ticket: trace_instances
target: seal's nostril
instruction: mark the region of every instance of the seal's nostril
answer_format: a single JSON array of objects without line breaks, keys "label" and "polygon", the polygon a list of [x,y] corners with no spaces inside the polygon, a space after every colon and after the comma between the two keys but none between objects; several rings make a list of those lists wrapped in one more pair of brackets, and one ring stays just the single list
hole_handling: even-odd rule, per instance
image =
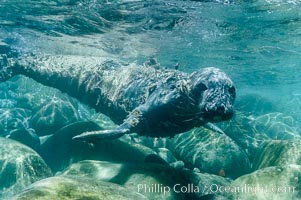
[{"label": "seal's nostril", "polygon": [[224,113],[225,111],[225,107],[223,106],[221,106],[217,108],[217,111],[220,113]]},{"label": "seal's nostril", "polygon": [[230,94],[235,94],[235,87],[233,86],[229,88],[228,91]]}]

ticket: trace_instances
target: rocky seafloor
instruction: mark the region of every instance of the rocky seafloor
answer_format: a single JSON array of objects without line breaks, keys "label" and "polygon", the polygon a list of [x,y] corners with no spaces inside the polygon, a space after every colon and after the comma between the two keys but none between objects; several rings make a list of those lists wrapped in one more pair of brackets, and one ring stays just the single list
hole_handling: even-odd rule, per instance
[{"label": "rocky seafloor", "polygon": [[20,76],[0,84],[0,128],[1,132],[0,161],[0,199],[140,199],[274,199],[300,199],[301,159],[301,145],[299,125],[293,116],[282,112],[273,102],[256,94],[246,94],[237,98],[235,116],[229,121],[217,124],[226,134],[221,134],[202,127],[195,128],[185,133],[177,135],[173,138],[152,138],[140,137],[133,135],[110,141],[101,141],[91,144],[72,140],[73,136],[89,130],[109,129],[115,126],[107,117],[92,110],[55,89],[45,87],[27,78]]}]

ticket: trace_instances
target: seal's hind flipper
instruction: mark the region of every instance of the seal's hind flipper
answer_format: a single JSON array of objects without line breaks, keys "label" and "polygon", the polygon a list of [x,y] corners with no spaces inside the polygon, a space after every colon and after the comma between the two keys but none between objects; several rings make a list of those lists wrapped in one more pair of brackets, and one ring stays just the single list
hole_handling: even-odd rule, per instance
[{"label": "seal's hind flipper", "polygon": [[88,141],[94,141],[108,139],[113,140],[111,139],[116,139],[128,133],[129,133],[130,130],[128,129],[122,129],[118,128],[116,129],[111,130],[107,130],[93,131],[85,132],[72,138],[72,139],[77,140],[90,142]]}]

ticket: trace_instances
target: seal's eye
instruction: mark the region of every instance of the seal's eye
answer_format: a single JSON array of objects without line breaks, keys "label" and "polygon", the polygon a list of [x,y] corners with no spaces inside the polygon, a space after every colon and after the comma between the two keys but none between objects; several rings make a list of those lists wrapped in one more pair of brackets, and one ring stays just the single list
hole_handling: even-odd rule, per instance
[{"label": "seal's eye", "polygon": [[229,88],[228,91],[230,94],[235,94],[235,86],[234,88],[233,86]]},{"label": "seal's eye", "polygon": [[206,85],[202,83],[199,83],[196,88],[198,92],[199,91],[200,93],[200,91],[204,91],[208,89]]}]

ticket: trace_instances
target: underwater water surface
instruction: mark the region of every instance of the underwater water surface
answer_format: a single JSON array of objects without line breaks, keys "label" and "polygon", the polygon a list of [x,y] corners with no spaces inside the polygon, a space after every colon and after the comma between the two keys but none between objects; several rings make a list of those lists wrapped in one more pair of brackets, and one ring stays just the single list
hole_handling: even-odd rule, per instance
[{"label": "underwater water surface", "polygon": [[[161,68],[174,69],[176,65],[180,71],[191,73],[201,68],[214,66],[226,72],[234,82],[236,89],[235,115],[231,120],[217,124],[227,135],[220,135],[201,127],[169,139],[132,138],[127,136],[122,140],[105,142],[95,146],[88,144],[74,144],[71,137],[87,130],[106,129],[116,126],[110,119],[58,90],[44,86],[24,76],[17,76],[0,84],[0,135],[16,140],[31,148],[20,162],[10,154],[8,149],[19,149],[24,152],[23,147],[14,147],[14,141],[4,141],[0,148],[0,168],[0,198],[9,198],[14,195],[20,199],[29,199],[30,189],[23,191],[29,185],[35,189],[46,185],[58,193],[44,196],[40,199],[65,198],[56,195],[68,191],[68,183],[72,183],[69,199],[83,198],[83,194],[90,195],[89,188],[93,187],[109,196],[118,189],[121,196],[112,196],[112,198],[187,199],[251,199],[301,199],[301,164],[300,160],[301,134],[301,0],[254,0],[250,1],[238,0],[46,0],[0,0],[0,55],[11,57],[35,55],[56,55],[82,57],[102,57],[141,65],[153,58]],[[274,193],[271,188],[264,188],[259,192],[232,192],[219,191],[215,186],[243,187],[248,184],[252,187],[269,185],[281,188]],[[196,192],[174,192],[153,191],[156,183],[159,188],[172,189],[178,183],[183,185],[192,184],[204,190]],[[158,163],[161,158],[170,168],[144,163],[146,158]],[[148,185],[152,190],[139,190],[138,184]],[[43,168],[42,172],[33,170],[36,166]],[[105,199],[96,193],[95,199]],[[61,188],[55,188],[55,183],[62,184]],[[23,178],[17,174],[21,172],[27,175]],[[131,166],[138,162],[141,166]],[[82,180],[71,176],[80,176]]]}]

